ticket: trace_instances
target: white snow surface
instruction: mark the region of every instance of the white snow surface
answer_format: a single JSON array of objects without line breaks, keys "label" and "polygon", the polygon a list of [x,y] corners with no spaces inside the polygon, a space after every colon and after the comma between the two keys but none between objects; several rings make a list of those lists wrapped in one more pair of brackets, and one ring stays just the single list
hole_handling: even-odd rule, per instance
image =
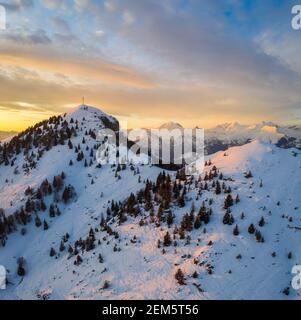
[{"label": "white snow surface", "polygon": [[[82,254],[83,262],[79,267],[74,265],[74,258],[69,259],[66,250],[55,257],[49,257],[50,246],[57,251],[62,237],[68,231],[71,243],[80,238],[85,238],[90,228],[98,226],[101,214],[105,214],[109,200],[122,201],[131,193],[143,188],[145,179],[156,179],[161,169],[149,165],[139,166],[141,180],[128,168],[120,173],[121,179],[114,178],[115,170],[108,165],[101,168],[86,167],[76,161],[74,151],[68,149],[67,145],[54,147],[41,158],[36,169],[31,170],[29,174],[20,173],[14,176],[14,167],[0,165],[0,206],[8,215],[24,204],[24,192],[27,187],[37,188],[46,177],[51,182],[53,176],[65,171],[66,181],[74,186],[77,194],[76,201],[60,206],[62,213],[60,217],[49,218],[48,211],[39,215],[49,221],[50,230],[44,231],[33,224],[26,226],[27,232],[25,236],[20,235],[20,230],[10,235],[5,247],[0,247],[0,264],[5,266],[8,271],[9,284],[6,290],[0,290],[0,299],[37,299],[44,295],[51,299],[300,299],[300,293],[291,288],[288,297],[281,291],[289,286],[292,278],[291,269],[296,264],[301,264],[301,210],[301,174],[301,151],[293,149],[281,149],[269,143],[255,140],[240,147],[234,147],[210,156],[211,161],[230,181],[225,181],[232,189],[233,196],[239,194],[241,201],[231,209],[236,222],[231,226],[222,224],[224,194],[217,195],[213,192],[205,191],[197,198],[197,190],[193,183],[186,196],[186,206],[180,209],[176,206],[171,209],[175,216],[175,224],[179,225],[183,215],[190,210],[193,201],[198,212],[203,201],[213,198],[211,222],[205,226],[191,232],[191,243],[186,246],[184,240],[176,247],[168,247],[164,255],[157,247],[157,240],[162,239],[167,229],[172,235],[174,226],[170,228],[163,224],[158,228],[152,224],[139,226],[140,218],[130,218],[120,226],[114,226],[120,235],[120,242],[100,232],[95,235],[102,243],[93,250]],[[81,122],[83,131],[103,127],[99,117],[108,116],[97,108],[81,106],[66,116],[67,121],[73,118]],[[249,234],[247,230],[251,222],[263,233],[265,243],[257,243],[254,235]],[[17,274],[17,259],[20,255],[26,259],[26,277],[20,278]],[[178,284],[173,276],[179,267],[184,272],[187,284],[183,287]],[[83,135],[79,135],[71,140],[75,146],[81,142]],[[239,237],[232,234],[235,223],[240,229]],[[251,169],[254,178],[246,179],[243,174]],[[261,228],[257,225],[262,215],[267,223]],[[214,266],[213,274],[208,274],[206,267],[208,263]],[[200,274],[197,280],[190,277],[195,270]],[[101,252],[105,263],[100,264],[97,257]],[[110,282],[110,288],[102,289],[105,280]],[[21,166],[23,159],[21,154],[15,164]],[[121,248],[120,252],[112,251],[115,243]],[[136,244],[130,241],[135,235],[137,239]],[[87,138],[87,146],[95,142]],[[195,258],[203,265],[193,264]],[[265,126],[264,132],[274,132]],[[286,256],[292,251],[292,260]],[[68,165],[72,158],[74,166]],[[240,218],[242,211],[246,218]],[[196,284],[204,291],[197,290]],[[170,172],[174,180],[175,173]],[[211,239],[213,245],[207,245]],[[236,259],[240,253],[242,259]],[[92,177],[95,183],[91,184]]]}]

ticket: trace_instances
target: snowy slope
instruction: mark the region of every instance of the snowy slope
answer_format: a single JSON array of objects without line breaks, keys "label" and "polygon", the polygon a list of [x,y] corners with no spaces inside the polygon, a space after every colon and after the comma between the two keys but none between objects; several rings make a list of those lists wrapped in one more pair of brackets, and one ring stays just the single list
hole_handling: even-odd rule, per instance
[{"label": "snowy slope", "polygon": [[291,147],[293,146],[299,148],[301,147],[301,133],[300,126],[280,126],[272,122],[263,122],[252,125],[242,125],[236,122],[232,123],[228,123],[216,126],[216,127],[206,130],[206,137],[207,141],[216,140],[223,143],[232,145],[235,144],[240,145],[245,143],[250,140],[255,139],[259,139],[264,142],[270,142],[274,144],[278,143],[282,147]]},{"label": "snowy slope", "polygon": [[[173,224],[169,227],[165,222],[151,224],[149,211],[143,211],[136,217],[128,214],[127,221],[120,225],[116,219],[108,221],[111,228],[119,233],[118,239],[104,231],[95,231],[96,242],[100,241],[93,250],[80,252],[83,261],[79,266],[74,265],[75,257],[68,255],[67,246],[80,238],[85,239],[91,227],[98,230],[102,214],[106,215],[111,200],[122,201],[145,186],[146,178],[155,181],[161,169],[149,165],[137,166],[132,169],[128,166],[116,174],[116,168],[109,165],[98,168],[95,164],[85,167],[82,161],[76,161],[74,149],[70,150],[67,144],[55,146],[43,155],[35,168],[26,173],[20,169],[18,174],[14,174],[16,166],[22,167],[23,155],[18,155],[13,167],[0,165],[0,206],[8,216],[25,203],[24,192],[29,185],[35,190],[46,177],[51,182],[53,176],[65,171],[65,184],[73,184],[77,196],[67,204],[58,202],[62,215],[50,219],[48,211],[37,214],[48,221],[49,229],[38,228],[32,223],[25,226],[27,231],[24,236],[20,234],[21,225],[15,233],[9,234],[5,247],[0,247],[0,263],[7,268],[9,284],[6,290],[0,292],[0,299],[38,299],[42,297],[52,299],[288,299],[300,299],[298,292],[291,289],[288,296],[281,291],[290,286],[292,265],[301,263],[300,243],[301,237],[301,223],[300,216],[301,200],[299,196],[301,185],[300,171],[301,165],[301,152],[295,149],[283,149],[255,139],[251,143],[209,156],[212,163],[204,168],[208,172],[215,166],[223,175],[222,182],[232,189],[233,199],[238,193],[241,201],[230,208],[235,221],[232,226],[223,224],[225,192],[217,195],[211,185],[218,177],[207,182],[208,190],[204,189],[204,180],[183,181],[187,189],[184,207],[180,207],[173,200],[170,208],[174,216]],[[71,139],[74,146],[81,144],[84,136],[89,152],[82,148],[85,158],[89,158],[91,149],[95,143],[94,139],[84,134],[86,130],[98,130],[114,119],[97,109],[81,106],[64,117],[70,124],[71,119],[78,120],[79,128],[77,136]],[[158,248],[157,240],[162,240],[167,230],[172,236],[175,226],[179,227],[184,214],[190,211],[193,202],[197,213],[203,203],[213,211],[209,223],[185,233],[191,237],[190,243],[176,235],[177,247],[171,246]],[[252,222],[265,238],[265,243],[257,243],[254,234],[248,234],[248,227]],[[26,260],[26,276],[20,277],[17,273],[17,258],[23,256]],[[174,276],[179,267],[186,277],[186,285],[179,285]],[[70,236],[63,251],[59,251],[61,239],[67,232]],[[237,237],[233,235],[233,228],[237,223],[240,233]],[[49,256],[50,247],[55,248],[57,254],[53,257]],[[263,215],[266,224],[259,228],[258,223]],[[44,199],[48,207],[53,200],[51,196]],[[251,170],[253,178],[246,178],[244,173]],[[98,262],[99,253],[103,258],[103,263]],[[170,172],[171,178],[175,182],[175,173]],[[110,283],[109,288],[103,288],[106,281]],[[198,277],[191,277],[196,270]],[[241,219],[242,211],[246,217]],[[73,166],[68,165],[73,159]],[[141,220],[148,222],[142,225]],[[155,214],[158,209],[155,204]],[[288,259],[289,251],[292,256]]]}]

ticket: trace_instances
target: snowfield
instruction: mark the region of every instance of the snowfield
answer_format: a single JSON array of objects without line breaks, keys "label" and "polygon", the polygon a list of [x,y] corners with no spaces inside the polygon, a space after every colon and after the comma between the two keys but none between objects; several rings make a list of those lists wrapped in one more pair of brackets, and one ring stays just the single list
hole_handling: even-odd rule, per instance
[{"label": "snowfield", "polygon": [[[7,290],[0,290],[0,299],[245,299],[300,299],[300,292],[293,290],[290,284],[293,276],[291,272],[293,266],[301,263],[300,245],[301,241],[301,151],[296,149],[281,149],[263,139],[256,139],[248,143],[207,157],[208,163],[205,169],[207,173],[215,167],[223,176],[220,182],[231,188],[233,199],[238,193],[240,200],[230,208],[235,222],[231,225],[223,224],[225,193],[215,194],[212,184],[217,178],[207,181],[208,187],[204,188],[204,174],[201,182],[197,179],[178,182],[186,185],[185,204],[182,208],[173,201],[169,207],[175,219],[170,227],[164,221],[158,224],[150,222],[150,212],[145,210],[137,216],[128,215],[127,221],[119,225],[115,217],[107,222],[119,234],[118,238],[99,229],[102,216],[106,217],[108,207],[114,202],[126,200],[130,195],[144,188],[147,179],[155,182],[162,169],[151,165],[127,166],[116,174],[116,167],[105,165],[99,168],[94,160],[92,165],[84,166],[83,161],[77,161],[74,149],[69,149],[67,144],[54,146],[39,159],[37,166],[27,173],[21,168],[25,158],[22,153],[17,156],[13,166],[0,165],[0,208],[4,209],[6,217],[26,204],[25,190],[30,186],[35,191],[46,178],[51,183],[54,176],[65,172],[65,185],[71,184],[75,189],[76,195],[69,203],[57,202],[62,215],[49,218],[48,209],[53,200],[52,196],[45,197],[46,211],[37,213],[42,220],[47,220],[50,229],[37,228],[33,222],[26,225],[26,234],[21,234],[22,226],[18,225],[18,230],[8,235],[4,248],[0,244],[0,264],[7,269],[8,281]],[[114,119],[96,108],[81,106],[62,118],[70,123],[71,119],[78,122],[78,135],[71,140],[74,147],[80,144],[86,159],[90,160],[90,153],[96,141],[84,131],[102,129],[108,121],[114,123]],[[184,214],[190,212],[194,203],[196,214],[204,204],[213,211],[209,223],[185,233],[190,238],[181,239],[175,234],[177,244],[158,248],[158,239],[162,242],[167,230],[172,237],[176,226],[180,227]],[[82,262],[78,265],[74,265],[75,257],[67,253],[67,248],[80,238],[85,239],[91,227],[95,230],[96,246],[92,250],[79,252]],[[265,242],[258,242],[253,234],[247,231],[251,223],[261,232]],[[17,274],[17,259],[24,256],[26,273],[24,277]],[[174,277],[179,268],[185,276],[185,285],[180,285]],[[59,248],[62,238],[67,232],[69,237],[65,244],[66,248],[60,252]],[[266,134],[276,134],[273,130],[265,126],[262,130]],[[172,183],[176,180],[176,172],[165,172],[170,174]],[[50,258],[50,247],[55,248],[56,254]],[[236,224],[239,230],[239,236],[232,233]],[[258,225],[262,216],[265,225]],[[250,170],[253,176],[245,178]],[[104,258],[99,262],[99,253]],[[159,209],[154,205],[155,214]],[[69,165],[71,159],[74,165]]]}]

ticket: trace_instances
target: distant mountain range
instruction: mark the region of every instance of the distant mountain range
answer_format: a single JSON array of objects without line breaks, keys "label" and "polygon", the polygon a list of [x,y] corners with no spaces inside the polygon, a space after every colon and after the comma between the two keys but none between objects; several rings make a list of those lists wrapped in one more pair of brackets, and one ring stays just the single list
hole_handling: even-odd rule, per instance
[{"label": "distant mountain range", "polygon": [[[205,154],[209,155],[219,151],[223,151],[230,147],[243,145],[255,139],[274,144],[282,148],[294,148],[301,149],[301,125],[283,126],[278,125],[272,122],[267,122],[263,121],[263,122],[251,125],[242,125],[237,122],[220,124],[215,127],[205,130]],[[178,129],[182,130],[185,128],[180,124],[173,121],[162,124],[158,129],[164,129],[171,130]]]},{"label": "distant mountain range", "polygon": [[4,131],[0,131],[0,141],[10,138],[17,134],[17,132],[13,131],[8,131],[10,132]]},{"label": "distant mountain range", "polygon": [[[212,146],[212,147],[220,145],[228,146],[241,145],[253,139],[258,139],[264,142],[269,142],[283,148],[288,148],[295,147],[299,149],[301,148],[301,125],[289,126],[280,126],[272,122],[263,122],[252,125],[242,125],[236,122],[234,123],[228,123],[217,126],[211,129],[206,130],[205,135],[206,144],[208,149]],[[210,153],[215,152],[215,150],[208,150]]]}]

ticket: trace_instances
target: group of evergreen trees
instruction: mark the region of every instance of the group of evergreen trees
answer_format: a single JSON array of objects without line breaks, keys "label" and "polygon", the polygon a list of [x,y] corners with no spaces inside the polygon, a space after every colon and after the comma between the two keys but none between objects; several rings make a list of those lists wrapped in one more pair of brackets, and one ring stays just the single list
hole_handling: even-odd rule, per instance
[{"label": "group of evergreen trees", "polygon": [[49,213],[50,219],[60,215],[61,213],[60,209],[56,203],[60,202],[62,200],[66,203],[75,196],[75,191],[73,186],[69,185],[63,191],[64,185],[65,174],[63,171],[61,174],[54,177],[51,184],[46,178],[37,189],[36,191],[29,187],[24,192],[27,197],[27,199],[24,206],[22,206],[11,215],[6,215],[2,209],[0,209],[0,245],[5,246],[9,234],[17,230],[17,225],[25,226],[34,220],[35,226],[39,228],[43,225],[43,230],[48,230],[49,226],[47,221],[44,218],[43,223],[38,213],[47,211],[47,206],[45,202],[45,198],[53,194],[53,199],[55,203],[51,203],[49,207]]},{"label": "group of evergreen trees", "polygon": [[[101,240],[96,238],[96,233],[102,232],[106,232],[110,236],[111,236],[115,239],[119,239],[119,235],[118,232],[113,230],[106,220],[101,219],[100,228],[90,228],[88,235],[85,239],[80,238],[75,241],[73,245],[69,244],[68,251],[70,257],[75,257],[74,265],[79,265],[84,261],[80,253],[83,255],[86,252],[88,252],[96,248],[96,246],[101,244]],[[69,241],[69,236],[67,233],[62,239],[60,243],[59,250],[61,252],[65,251],[65,243]],[[57,254],[54,248],[50,248],[50,252],[49,254],[51,258]],[[101,254],[99,254],[98,259],[99,263],[103,263],[104,260]],[[121,251],[115,244],[114,251]],[[103,237],[103,240],[106,240],[106,237]]]},{"label": "group of evergreen trees", "polygon": [[15,157],[22,153],[25,157],[26,161],[23,166],[24,170],[27,171],[35,167],[38,160],[41,158],[45,151],[52,149],[55,145],[64,145],[66,141],[71,139],[71,137],[77,136],[78,124],[76,120],[75,126],[68,122],[61,116],[55,116],[47,120],[38,123],[15,136],[11,140],[0,145],[0,164],[9,165],[13,166]]},{"label": "group of evergreen trees", "polygon": [[[257,242],[264,242],[264,238],[261,233],[260,231],[255,228],[254,224],[250,224],[248,228],[248,233],[251,234],[255,234],[255,239],[256,237]],[[264,218],[262,217],[259,223],[259,226],[263,226],[263,224]]]},{"label": "group of evergreen trees", "polygon": [[[0,164],[9,165],[14,166],[15,162],[16,156],[23,153],[25,161],[22,166],[24,171],[28,173],[31,169],[35,168],[40,158],[43,156],[44,152],[49,150],[58,145],[63,145],[67,142],[69,149],[74,149],[72,138],[77,136],[80,130],[79,125],[79,121],[72,118],[69,122],[66,120],[65,116],[54,116],[49,119],[38,123],[34,126],[27,129],[11,139],[11,140],[0,145]],[[90,149],[87,144],[86,151],[90,150],[90,162],[86,158],[79,144],[75,149],[77,155],[77,161],[80,161],[84,160],[85,166],[91,166],[95,157],[93,149],[97,150],[100,145],[96,144]],[[92,130],[90,128],[88,132],[86,129],[85,136],[90,136],[94,140],[96,140],[96,133]],[[85,145],[86,141],[85,137],[82,140],[82,144]],[[69,165],[73,165],[73,161],[70,161]],[[17,168],[14,173],[18,173]]]}]

